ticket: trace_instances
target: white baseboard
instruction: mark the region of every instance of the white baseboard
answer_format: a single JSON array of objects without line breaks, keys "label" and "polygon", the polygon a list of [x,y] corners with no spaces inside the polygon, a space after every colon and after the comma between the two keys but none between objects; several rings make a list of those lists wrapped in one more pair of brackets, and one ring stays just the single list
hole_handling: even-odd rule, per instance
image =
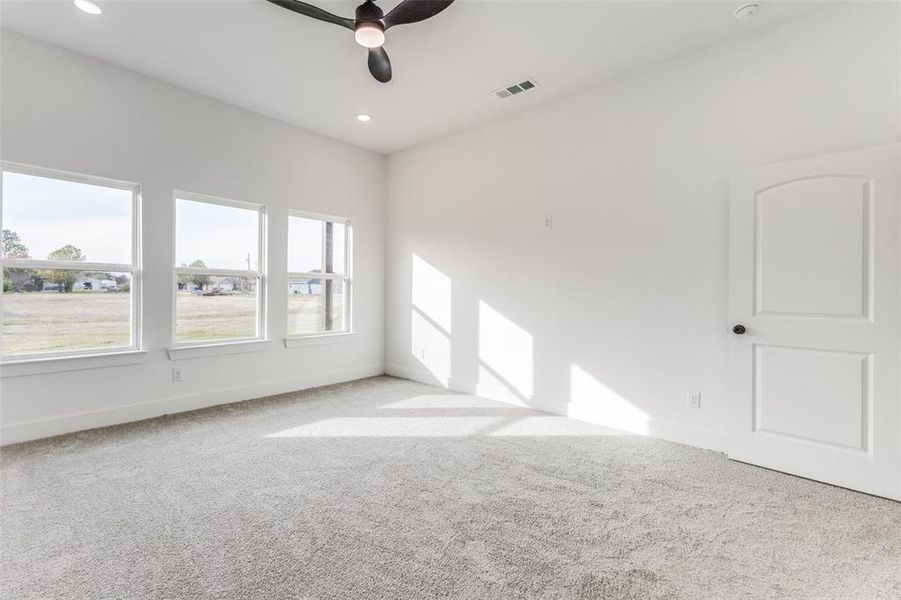
[{"label": "white baseboard", "polygon": [[[488,398],[557,415],[568,416],[575,419],[615,429],[621,429],[639,435],[657,438],[705,449],[723,452],[727,449],[727,434],[709,429],[693,427],[652,418],[643,419],[638,427],[617,427],[618,424],[606,422],[596,408],[587,403],[571,403],[560,399],[544,397],[534,397],[526,401],[507,398]],[[426,369],[390,364],[386,366],[386,374],[432,385],[441,385]],[[451,390],[476,395],[477,386],[475,382],[451,378],[445,388]]]},{"label": "white baseboard", "polygon": [[[100,427],[126,423],[171,414],[354,380],[383,374],[387,374],[464,393],[476,394],[476,383],[453,378],[445,385],[425,369],[390,364],[385,367],[378,365],[289,378],[191,395],[110,408],[103,410],[68,414],[50,419],[3,425],[0,429],[0,444],[10,444]],[[635,433],[717,451],[726,451],[726,435],[713,430],[698,428],[648,418]],[[575,405],[558,399],[537,397],[526,401],[495,398],[501,401],[610,427],[589,405]]]},{"label": "white baseboard", "polygon": [[414,368],[393,364],[387,364],[385,370],[385,374],[409,380],[454,390],[457,391],[465,391],[461,389],[453,388],[441,381],[433,375],[427,369]]},{"label": "white baseboard", "polygon": [[3,425],[0,429],[0,444],[6,445],[88,429],[137,421],[161,416],[247,400],[381,375],[385,372],[382,365],[369,366],[295,377],[184,396],[122,406],[96,411],[73,413],[49,419]]},{"label": "white baseboard", "polygon": [[615,429],[621,429],[637,435],[657,438],[705,449],[721,452],[725,452],[727,447],[727,435],[713,430],[683,425],[654,418],[643,419],[638,423],[623,424],[607,422],[599,413],[597,407],[585,402],[579,403],[571,403],[550,398],[534,398],[528,405],[533,408],[554,414],[562,415]]}]

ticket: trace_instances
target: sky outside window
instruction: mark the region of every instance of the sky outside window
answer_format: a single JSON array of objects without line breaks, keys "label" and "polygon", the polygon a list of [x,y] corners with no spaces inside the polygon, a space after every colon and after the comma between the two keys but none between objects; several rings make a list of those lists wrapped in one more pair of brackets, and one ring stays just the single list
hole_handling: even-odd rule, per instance
[{"label": "sky outside window", "polygon": [[260,213],[255,210],[180,199],[176,199],[176,266],[189,266],[197,260],[201,260],[207,269],[259,270],[258,239]]},{"label": "sky outside window", "polygon": [[17,232],[22,243],[28,248],[30,258],[47,259],[49,254],[68,244],[78,247],[87,261],[126,264],[131,263],[133,191],[117,189],[5,171],[3,175],[3,229]]}]

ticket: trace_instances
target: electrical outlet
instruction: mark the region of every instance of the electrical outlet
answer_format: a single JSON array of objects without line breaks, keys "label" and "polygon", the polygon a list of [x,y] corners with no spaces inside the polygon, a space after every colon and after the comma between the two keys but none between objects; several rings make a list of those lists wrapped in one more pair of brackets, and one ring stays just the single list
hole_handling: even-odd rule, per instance
[{"label": "electrical outlet", "polygon": [[700,408],[701,402],[701,392],[686,392],[686,406],[692,408]]},{"label": "electrical outlet", "polygon": [[171,373],[172,383],[182,383],[182,368],[173,368]]},{"label": "electrical outlet", "polygon": [[425,348],[420,348],[418,351],[418,355],[419,359],[424,361],[425,359]]},{"label": "electrical outlet", "polygon": [[546,215],[544,219],[544,226],[546,230],[551,230],[553,226],[553,219],[552,215]]}]

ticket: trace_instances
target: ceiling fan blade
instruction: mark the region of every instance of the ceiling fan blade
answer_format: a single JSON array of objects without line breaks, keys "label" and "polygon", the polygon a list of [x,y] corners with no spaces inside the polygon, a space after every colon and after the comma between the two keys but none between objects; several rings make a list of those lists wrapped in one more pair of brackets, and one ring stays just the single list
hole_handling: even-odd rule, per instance
[{"label": "ceiling fan blade", "polygon": [[270,2],[277,5],[297,13],[323,21],[335,24],[349,29],[354,31],[355,25],[355,20],[338,16],[317,7],[298,0],[267,0]]},{"label": "ceiling fan blade", "polygon": [[448,7],[455,0],[404,0],[386,15],[384,18],[385,29],[398,25],[413,23],[427,19],[439,13]]},{"label": "ceiling fan blade", "polygon": [[368,65],[370,71],[374,78],[380,82],[385,83],[389,82],[392,77],[392,70],[390,60],[384,47],[375,48],[369,49]]}]

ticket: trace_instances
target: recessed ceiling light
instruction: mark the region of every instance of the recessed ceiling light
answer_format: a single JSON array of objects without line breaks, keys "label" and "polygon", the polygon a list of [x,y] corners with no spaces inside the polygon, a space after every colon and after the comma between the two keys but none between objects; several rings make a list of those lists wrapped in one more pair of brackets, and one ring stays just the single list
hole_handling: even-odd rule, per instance
[{"label": "recessed ceiling light", "polygon": [[368,122],[371,120],[371,116],[367,114],[363,113],[360,113],[356,115],[357,120],[361,122]]},{"label": "recessed ceiling light", "polygon": [[74,3],[77,8],[86,13],[94,15],[98,15],[102,13],[102,10],[97,5],[92,2],[88,0],[74,0]]}]

